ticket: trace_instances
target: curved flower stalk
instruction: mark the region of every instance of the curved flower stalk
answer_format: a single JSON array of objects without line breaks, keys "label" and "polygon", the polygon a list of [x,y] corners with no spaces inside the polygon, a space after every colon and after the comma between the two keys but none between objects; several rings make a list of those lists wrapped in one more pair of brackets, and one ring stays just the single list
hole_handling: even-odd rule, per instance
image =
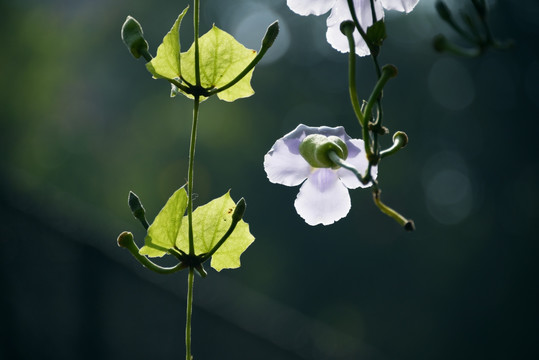
[{"label": "curved flower stalk", "polygon": [[[301,147],[306,137],[316,134],[326,137],[337,137],[343,145],[345,155],[344,159],[362,173],[367,171],[369,164],[365,155],[364,141],[359,139],[353,139],[347,135],[343,127],[311,127],[301,124],[276,142],[264,158],[264,166],[268,179],[273,183],[289,186],[296,186],[302,184],[294,204],[297,212],[309,225],[329,225],[346,216],[351,208],[351,202],[348,190],[360,187],[365,188],[371,186],[372,182],[363,184],[354,173],[346,169],[330,164],[313,166],[308,154],[302,151]],[[377,172],[377,167],[371,167],[371,175],[375,180]]]},{"label": "curved flower stalk", "polygon": [[[287,5],[291,10],[300,15],[321,15],[326,13],[331,9],[331,13],[327,20],[328,29],[326,35],[327,40],[333,48],[344,53],[349,51],[349,46],[347,38],[340,32],[340,25],[345,21],[354,20],[349,8],[348,0],[287,0]],[[408,13],[413,10],[419,0],[349,0],[353,3],[355,10],[357,19],[364,32],[377,21],[384,18],[384,9],[389,10],[395,10]],[[365,56],[371,53],[369,47],[364,40],[360,33],[356,30],[354,34],[356,55]]]}]

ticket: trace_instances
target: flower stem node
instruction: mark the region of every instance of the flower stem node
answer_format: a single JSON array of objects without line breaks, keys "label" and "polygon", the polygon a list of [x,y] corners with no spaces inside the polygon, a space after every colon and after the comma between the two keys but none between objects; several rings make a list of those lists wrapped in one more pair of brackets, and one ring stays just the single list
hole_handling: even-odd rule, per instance
[{"label": "flower stem node", "polygon": [[393,78],[397,76],[398,75],[398,71],[397,67],[391,64],[387,64],[382,67],[382,72],[387,74],[389,78]]},{"label": "flower stem node", "polygon": [[125,231],[119,235],[117,239],[117,243],[119,247],[128,248],[130,244],[134,243],[134,239],[132,233]]},{"label": "flower stem node", "polygon": [[352,20],[348,20],[343,22],[340,24],[340,30],[344,35],[348,36],[348,34],[352,34],[355,29],[355,25],[353,21]]},{"label": "flower stem node", "polygon": [[341,167],[331,160],[329,153],[332,151],[336,153],[338,157],[344,160],[348,157],[348,149],[344,141],[340,138],[336,136],[327,136],[319,134],[311,134],[302,141],[299,146],[299,151],[303,158],[314,168],[326,168],[337,169]]},{"label": "flower stem node", "polygon": [[408,142],[408,137],[406,133],[402,131],[398,131],[393,135],[393,139],[392,137],[394,143],[400,143],[400,147],[402,148],[406,146]]},{"label": "flower stem node", "polygon": [[151,56],[148,51],[149,46],[143,35],[143,31],[141,26],[139,22],[131,16],[127,16],[126,20],[123,25],[121,31],[121,36],[123,41],[133,56],[138,59],[142,56],[149,61],[151,60]]}]

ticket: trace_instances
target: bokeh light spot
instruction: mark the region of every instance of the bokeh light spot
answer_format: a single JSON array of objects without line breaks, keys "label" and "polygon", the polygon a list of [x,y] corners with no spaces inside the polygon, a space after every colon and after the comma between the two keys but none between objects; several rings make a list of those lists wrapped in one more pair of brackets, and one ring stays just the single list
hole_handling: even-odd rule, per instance
[{"label": "bokeh light spot", "polygon": [[462,64],[455,60],[447,58],[443,58],[434,63],[430,72],[428,81],[431,95],[435,101],[444,107],[450,110],[461,110],[469,106],[473,101],[475,97],[475,90],[473,82],[467,69]]}]

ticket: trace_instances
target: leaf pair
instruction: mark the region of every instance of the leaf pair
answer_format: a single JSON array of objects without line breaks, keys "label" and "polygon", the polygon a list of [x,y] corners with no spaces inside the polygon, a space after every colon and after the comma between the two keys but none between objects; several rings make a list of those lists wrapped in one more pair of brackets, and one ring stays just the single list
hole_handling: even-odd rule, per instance
[{"label": "leaf pair", "polygon": [[[214,25],[211,30],[201,37],[199,43],[200,85],[205,89],[219,88],[225,86],[244,70],[256,56],[256,51],[248,49],[235,40],[233,36],[218,28]],[[155,78],[164,78],[170,81],[178,81],[196,85],[195,66],[195,48],[194,43],[187,52],[181,53],[179,31],[180,24],[188,9],[187,7],[178,17],[171,29],[165,36],[162,43],[158,48],[156,57],[145,65]],[[237,99],[251,96],[254,92],[250,84],[252,74],[252,70],[233,86],[216,94],[220,99],[231,102]],[[180,89],[173,89],[173,96],[176,90],[183,93],[189,97],[194,97]]]},{"label": "leaf pair", "polygon": [[[183,186],[173,194],[148,229],[144,247],[140,248],[140,254],[152,257],[161,257],[176,248],[189,253],[188,218],[184,214],[187,207],[187,194]],[[230,227],[233,212],[236,205],[230,196],[229,191],[227,193],[203,206],[198,207],[193,213],[193,236],[195,255],[210,253]],[[248,224],[241,219],[232,233],[217,251],[212,256],[211,265],[217,272],[225,268],[238,268],[240,264],[240,256],[255,239],[250,233]]]}]

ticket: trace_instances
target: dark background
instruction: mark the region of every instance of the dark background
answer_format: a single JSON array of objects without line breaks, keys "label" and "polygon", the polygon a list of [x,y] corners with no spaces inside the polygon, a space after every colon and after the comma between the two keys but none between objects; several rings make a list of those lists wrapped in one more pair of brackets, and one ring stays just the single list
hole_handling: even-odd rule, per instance
[{"label": "dark background", "polygon": [[[491,23],[495,36],[517,43],[510,52],[489,52],[478,59],[462,59],[433,52],[430,40],[439,32],[452,36],[451,30],[437,19],[433,1],[424,0],[408,15],[386,11],[388,35],[381,57],[382,64],[394,63],[400,74],[385,89],[385,124],[391,131],[404,130],[411,139],[405,150],[381,163],[379,178],[385,201],[416,221],[417,232],[406,233],[374,207],[369,190],[351,191],[353,207],[346,218],[329,227],[310,227],[295,213],[293,202],[299,189],[268,183],[261,163],[274,142],[298,124],[344,126],[352,137],[361,136],[347,96],[347,56],[334,51],[325,41],[325,17],[301,17],[288,10],[284,0],[206,0],[202,2],[201,34],[214,24],[236,36],[246,46],[257,49],[267,24],[279,18],[282,32],[266,61],[256,68],[252,82],[256,95],[230,104],[213,99],[202,104],[195,178],[196,206],[205,203],[231,189],[233,198],[246,197],[248,206],[245,218],[257,240],[242,256],[242,268],[196,278],[192,352],[197,359],[529,359],[538,356],[537,238],[539,166],[537,158],[539,91],[538,26],[539,4],[535,1],[492,1]],[[162,276],[144,269],[124,250],[116,246],[116,236],[125,229],[133,232],[140,245],[145,233],[126,207],[129,189],[139,194],[152,220],[173,191],[185,183],[192,104],[182,96],[170,100],[167,82],[152,80],[142,61],[133,60],[120,39],[120,28],[128,13],[142,22],[152,53],[188,1],[37,1],[1,1],[0,104],[1,183],[0,188],[0,359],[184,359],[184,338],[186,273]],[[359,93],[366,98],[375,80],[370,58],[358,60]],[[183,50],[192,42],[192,10],[182,23]],[[452,1],[451,9],[468,9],[466,1]]]}]

